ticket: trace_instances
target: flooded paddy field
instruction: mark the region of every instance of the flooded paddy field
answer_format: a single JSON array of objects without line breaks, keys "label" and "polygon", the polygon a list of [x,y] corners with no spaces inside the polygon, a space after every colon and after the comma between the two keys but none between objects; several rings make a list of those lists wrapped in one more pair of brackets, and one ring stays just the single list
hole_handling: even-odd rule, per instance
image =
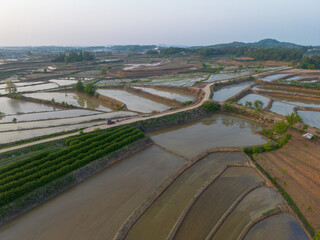
[{"label": "flooded paddy field", "polygon": [[36,91],[52,89],[60,87],[58,86],[60,85],[53,83],[46,83],[42,84],[34,85],[29,86],[17,87],[17,92],[36,92]]},{"label": "flooded paddy field", "polygon": [[2,112],[6,114],[6,115],[10,115],[26,113],[43,112],[51,111],[60,110],[59,108],[53,107],[43,104],[25,101],[24,100],[8,98],[9,97],[0,97],[0,112]]},{"label": "flooded paddy field", "polygon": [[295,106],[286,103],[275,101],[272,104],[272,106],[270,110],[270,111],[278,114],[284,116],[288,114],[290,114],[295,111],[294,110]]},{"label": "flooded paddy field", "polygon": [[70,117],[71,118],[55,119],[51,120],[49,119],[38,121],[27,122],[5,123],[0,124],[0,132],[17,131],[29,129],[44,128],[67,125],[71,125],[84,123],[92,121],[99,121],[104,120],[105,122],[109,119],[126,117],[135,115],[135,113],[128,112],[122,111],[116,112],[98,114],[86,116]]},{"label": "flooded paddy field", "polygon": [[[101,114],[101,112],[86,110],[77,109],[74,109],[70,110],[59,110],[47,112],[31,113],[21,114],[7,115],[1,118],[0,119],[0,124],[3,123],[8,123],[12,122],[12,118],[16,118],[18,123],[19,122],[36,121],[41,120],[58,119],[74,117],[86,116],[90,115]],[[130,112],[127,113],[130,114]]]},{"label": "flooded paddy field", "polygon": [[263,102],[263,107],[266,107],[268,104],[270,100],[268,97],[265,97],[261,95],[255,94],[249,94],[247,95],[238,101],[239,104],[245,105],[246,101],[254,103],[254,101],[259,100]]},{"label": "flooded paddy field", "polygon": [[246,195],[244,198],[235,208],[218,229],[211,238],[211,240],[230,240],[237,239],[240,235],[244,228],[254,220],[262,216],[269,211],[273,210],[279,205],[284,204],[279,195],[272,188],[264,187],[259,187]]},{"label": "flooded paddy field", "polygon": [[49,81],[59,85],[60,86],[66,86],[75,84],[79,81],[76,80],[64,79],[53,79],[49,80]]},{"label": "flooded paddy field", "polygon": [[55,102],[61,103],[65,102],[69,105],[96,110],[104,111],[106,112],[110,112],[113,110],[103,105],[102,105],[97,101],[96,101],[90,97],[74,92],[38,92],[36,93],[25,94],[26,97],[51,101],[52,101],[53,98]]},{"label": "flooded paddy field", "polygon": [[297,111],[297,112],[302,119],[303,123],[304,123],[310,126],[315,127],[319,129],[320,129],[320,112],[312,111]]},{"label": "flooded paddy field", "polygon": [[236,117],[222,114],[213,114],[215,115],[193,122],[161,130],[148,134],[154,142],[168,149],[188,158],[193,158],[202,153],[210,149],[220,147],[240,147],[254,145],[265,144],[266,140],[256,132],[262,129],[259,124]]},{"label": "flooded paddy field", "polygon": [[280,79],[284,78],[291,75],[292,74],[280,73],[282,74],[277,74],[271,75],[264,77],[259,78],[259,80],[265,81],[268,82],[276,81]]},{"label": "flooded paddy field", "polygon": [[251,188],[264,181],[254,169],[247,167],[230,167],[220,176],[199,196],[190,209],[178,229],[174,237],[175,240],[194,239],[196,240],[201,239],[205,239],[220,219],[232,205],[240,196]]},{"label": "flooded paddy field", "polygon": [[0,232],[0,236],[1,240],[18,239],[30,240],[83,239],[113,239],[122,224],[137,207],[173,172],[182,165],[185,161],[155,146],[153,146],[112,165],[106,169],[29,212],[1,227]]},{"label": "flooded paddy field", "polygon": [[9,132],[3,132],[1,133],[0,144],[2,144],[14,142],[22,140],[30,139],[56,133],[64,132],[86,128],[94,126],[101,125],[105,124],[107,122],[104,120],[102,121],[100,120],[96,121],[92,121],[90,122],[73,125],[64,126],[60,126],[47,128],[30,130],[25,130]]},{"label": "flooded paddy field", "polygon": [[309,238],[298,223],[294,217],[287,213],[282,213],[270,217],[256,224],[247,234],[243,240],[275,240],[273,239],[290,240],[294,239],[297,240],[308,240]]},{"label": "flooded paddy field", "polygon": [[125,238],[129,240],[140,239],[151,239],[155,240],[160,239],[166,239],[169,235],[172,228],[183,212],[188,204],[206,182],[217,174],[219,170],[230,164],[243,164],[246,162],[246,158],[240,153],[213,153],[215,154],[210,154],[195,164],[178,177],[138,220]]},{"label": "flooded paddy field", "polygon": [[150,113],[153,111],[161,112],[170,109],[170,107],[166,105],[158,103],[153,101],[136,95],[128,92],[124,90],[104,89],[98,89],[98,93],[105,96],[110,97],[122,102],[126,105],[129,110],[145,113]]},{"label": "flooded paddy field", "polygon": [[240,72],[235,72],[237,73],[231,72],[227,72],[223,73],[213,74],[210,76],[208,80],[204,81],[205,82],[213,82],[225,80],[241,77],[246,76],[250,76],[248,75],[255,73],[252,71],[242,71]]},{"label": "flooded paddy field", "polygon": [[218,91],[214,91],[214,93],[212,99],[216,101],[223,102],[230,98],[234,96],[243,90],[247,88],[253,84],[252,82],[244,82],[246,83],[242,83],[235,85],[230,85],[217,90]]},{"label": "flooded paddy field", "polygon": [[166,91],[156,89],[152,88],[144,87],[134,87],[134,88],[143,90],[143,91],[147,92],[164,97],[171,99],[173,99],[181,102],[192,101],[194,100],[194,96],[190,95],[177,93]]}]

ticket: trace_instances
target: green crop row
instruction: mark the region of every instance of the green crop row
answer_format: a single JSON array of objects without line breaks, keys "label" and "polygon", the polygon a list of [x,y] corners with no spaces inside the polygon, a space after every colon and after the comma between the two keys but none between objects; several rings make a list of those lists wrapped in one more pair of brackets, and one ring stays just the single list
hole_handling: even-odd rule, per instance
[{"label": "green crop row", "polygon": [[73,150],[66,152],[63,150],[59,151],[66,153],[64,155],[53,153],[41,159],[36,160],[31,163],[12,170],[2,175],[2,179],[0,181],[0,192],[5,191],[10,186],[5,186],[9,183],[17,180],[21,181],[24,176],[29,176],[33,173],[50,167],[64,161],[66,159],[75,157],[82,153],[86,153],[97,147],[102,147],[105,145],[122,136],[128,136],[139,130],[132,128],[127,128],[120,131],[114,133],[110,136],[106,135],[107,134],[102,134],[102,136],[108,136],[103,139],[97,138],[93,138],[97,140],[93,142],[85,147],[79,148],[69,147]]},{"label": "green crop row", "polygon": [[[53,153],[52,153],[45,158],[42,157],[34,158],[31,157],[25,160],[14,163],[4,168],[0,169],[0,178],[3,179],[9,176],[16,174],[40,164],[47,161],[51,159],[55,159],[70,153],[76,150],[83,149],[87,149],[97,142],[101,140],[103,140],[111,136],[115,133],[117,134],[115,137],[120,134],[125,134],[127,130],[128,131],[132,131],[134,129],[126,126],[125,127],[119,128],[117,132],[112,131],[108,132],[101,132],[100,135],[92,138],[87,139],[87,140],[76,145],[71,146],[57,152]],[[0,181],[0,185],[1,187],[1,183]]]},{"label": "green crop row", "polygon": [[87,164],[125,146],[144,136],[144,134],[137,129],[133,128],[127,128],[128,133],[119,135],[111,141],[107,140],[104,144],[97,144],[94,148],[85,150],[79,149],[74,151],[75,156],[71,157],[65,157],[58,159],[50,161],[50,164],[46,165],[46,168],[40,168],[34,167],[32,175],[27,175],[23,178],[17,178],[13,181],[1,186],[0,205],[5,205],[18,198],[60,177],[86,165]]}]

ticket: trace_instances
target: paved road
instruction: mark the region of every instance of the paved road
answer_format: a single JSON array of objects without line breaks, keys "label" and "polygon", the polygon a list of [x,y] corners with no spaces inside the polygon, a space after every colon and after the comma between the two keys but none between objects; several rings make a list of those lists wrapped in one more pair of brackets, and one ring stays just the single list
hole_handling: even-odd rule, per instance
[{"label": "paved road", "polygon": [[[210,96],[210,90],[211,86],[215,83],[211,83],[202,88],[204,92],[204,97],[199,101],[197,103],[184,108],[182,108],[171,110],[157,114],[153,115],[146,115],[142,117],[128,119],[121,122],[117,123],[117,125],[122,125],[135,122],[137,121],[150,119],[164,116],[179,112],[185,111],[187,110],[196,108],[202,105],[202,103],[208,100]],[[12,147],[3,149],[0,150],[0,153],[2,153],[27,147],[30,146],[42,143],[63,139],[72,136],[78,135],[80,133],[76,132],[75,133],[64,135],[46,139],[41,140]],[[106,129],[115,126],[113,125],[109,125],[103,124],[105,125],[96,126],[88,128],[83,130],[83,132],[87,132],[85,133],[91,132],[98,128],[102,129]]]}]

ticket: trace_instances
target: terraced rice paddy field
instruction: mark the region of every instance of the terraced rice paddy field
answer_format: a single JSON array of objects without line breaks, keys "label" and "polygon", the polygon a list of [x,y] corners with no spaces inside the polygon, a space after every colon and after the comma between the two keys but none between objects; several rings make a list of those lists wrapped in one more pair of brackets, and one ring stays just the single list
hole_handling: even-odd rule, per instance
[{"label": "terraced rice paddy field", "polygon": [[112,111],[111,109],[101,104],[97,101],[83,94],[81,94],[74,92],[39,92],[35,93],[25,94],[24,96],[36,99],[51,101],[54,99],[54,102],[62,103],[66,103],[66,104],[78,107],[108,112]]},{"label": "terraced rice paddy field", "polygon": [[145,113],[151,113],[152,111],[161,112],[170,109],[170,107],[166,105],[162,104],[156,102],[136,95],[128,92],[124,90],[104,89],[99,89],[98,92],[102,95],[113,98],[125,104],[129,110]]},{"label": "terraced rice paddy field", "polygon": [[177,93],[173,92],[159,90],[154,88],[142,87],[134,87],[134,88],[143,90],[144,91],[150,93],[167,98],[176,100],[177,101],[183,102],[192,101],[194,100],[194,96],[190,95]]},{"label": "terraced rice paddy field", "polygon": [[[255,230],[260,223],[273,224],[273,216],[282,216],[279,209],[285,209],[286,205],[278,193],[269,187],[262,176],[250,164],[246,156],[240,152],[228,152],[228,147],[239,147],[239,140],[233,142],[233,139],[246,139],[244,145],[253,145],[262,144],[266,142],[257,132],[261,126],[246,120],[221,114],[217,114],[196,122],[162,130],[149,134],[155,144],[116,163],[90,178],[21,216],[2,226],[0,232],[1,239],[93,239],[113,239],[116,235],[121,239],[209,239],[234,239],[242,234],[245,237],[258,236],[254,239],[263,239]],[[286,231],[289,235],[299,232],[302,239],[308,239],[295,217],[288,215],[289,221]],[[71,139],[67,143],[72,149],[74,144],[86,144]],[[281,235],[283,230],[277,224],[274,231]],[[219,148],[227,152],[216,152]],[[269,215],[278,211],[276,215]],[[144,211],[139,211],[144,206]]]},{"label": "terraced rice paddy field", "polygon": [[320,180],[320,145],[318,141],[310,141],[304,138],[298,133],[292,131],[291,133],[293,137],[286,146],[279,150],[260,154],[256,157],[255,157],[258,162],[273,178],[277,179],[277,181],[288,193],[296,203],[303,214],[316,229],[320,228]]},{"label": "terraced rice paddy field", "polygon": [[239,84],[226,86],[219,89],[215,91],[214,92],[212,99],[219,102],[223,102],[239,93],[245,89],[249,87],[254,83],[250,82],[244,82],[246,83],[241,83]]}]

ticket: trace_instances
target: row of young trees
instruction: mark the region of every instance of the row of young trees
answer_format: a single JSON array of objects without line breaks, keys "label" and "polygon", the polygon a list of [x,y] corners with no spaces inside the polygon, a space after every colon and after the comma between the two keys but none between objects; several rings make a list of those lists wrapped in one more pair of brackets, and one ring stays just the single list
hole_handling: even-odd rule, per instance
[{"label": "row of young trees", "polygon": [[126,127],[115,128],[108,132],[99,132],[98,136],[90,135],[83,138],[80,134],[81,142],[76,144],[71,145],[57,152],[51,153],[42,153],[12,164],[4,168],[0,169],[0,205],[3,206],[34,190],[63,176],[75,170],[84,166],[93,161],[121,148],[143,137],[144,135],[141,131],[134,127],[124,126]]}]

